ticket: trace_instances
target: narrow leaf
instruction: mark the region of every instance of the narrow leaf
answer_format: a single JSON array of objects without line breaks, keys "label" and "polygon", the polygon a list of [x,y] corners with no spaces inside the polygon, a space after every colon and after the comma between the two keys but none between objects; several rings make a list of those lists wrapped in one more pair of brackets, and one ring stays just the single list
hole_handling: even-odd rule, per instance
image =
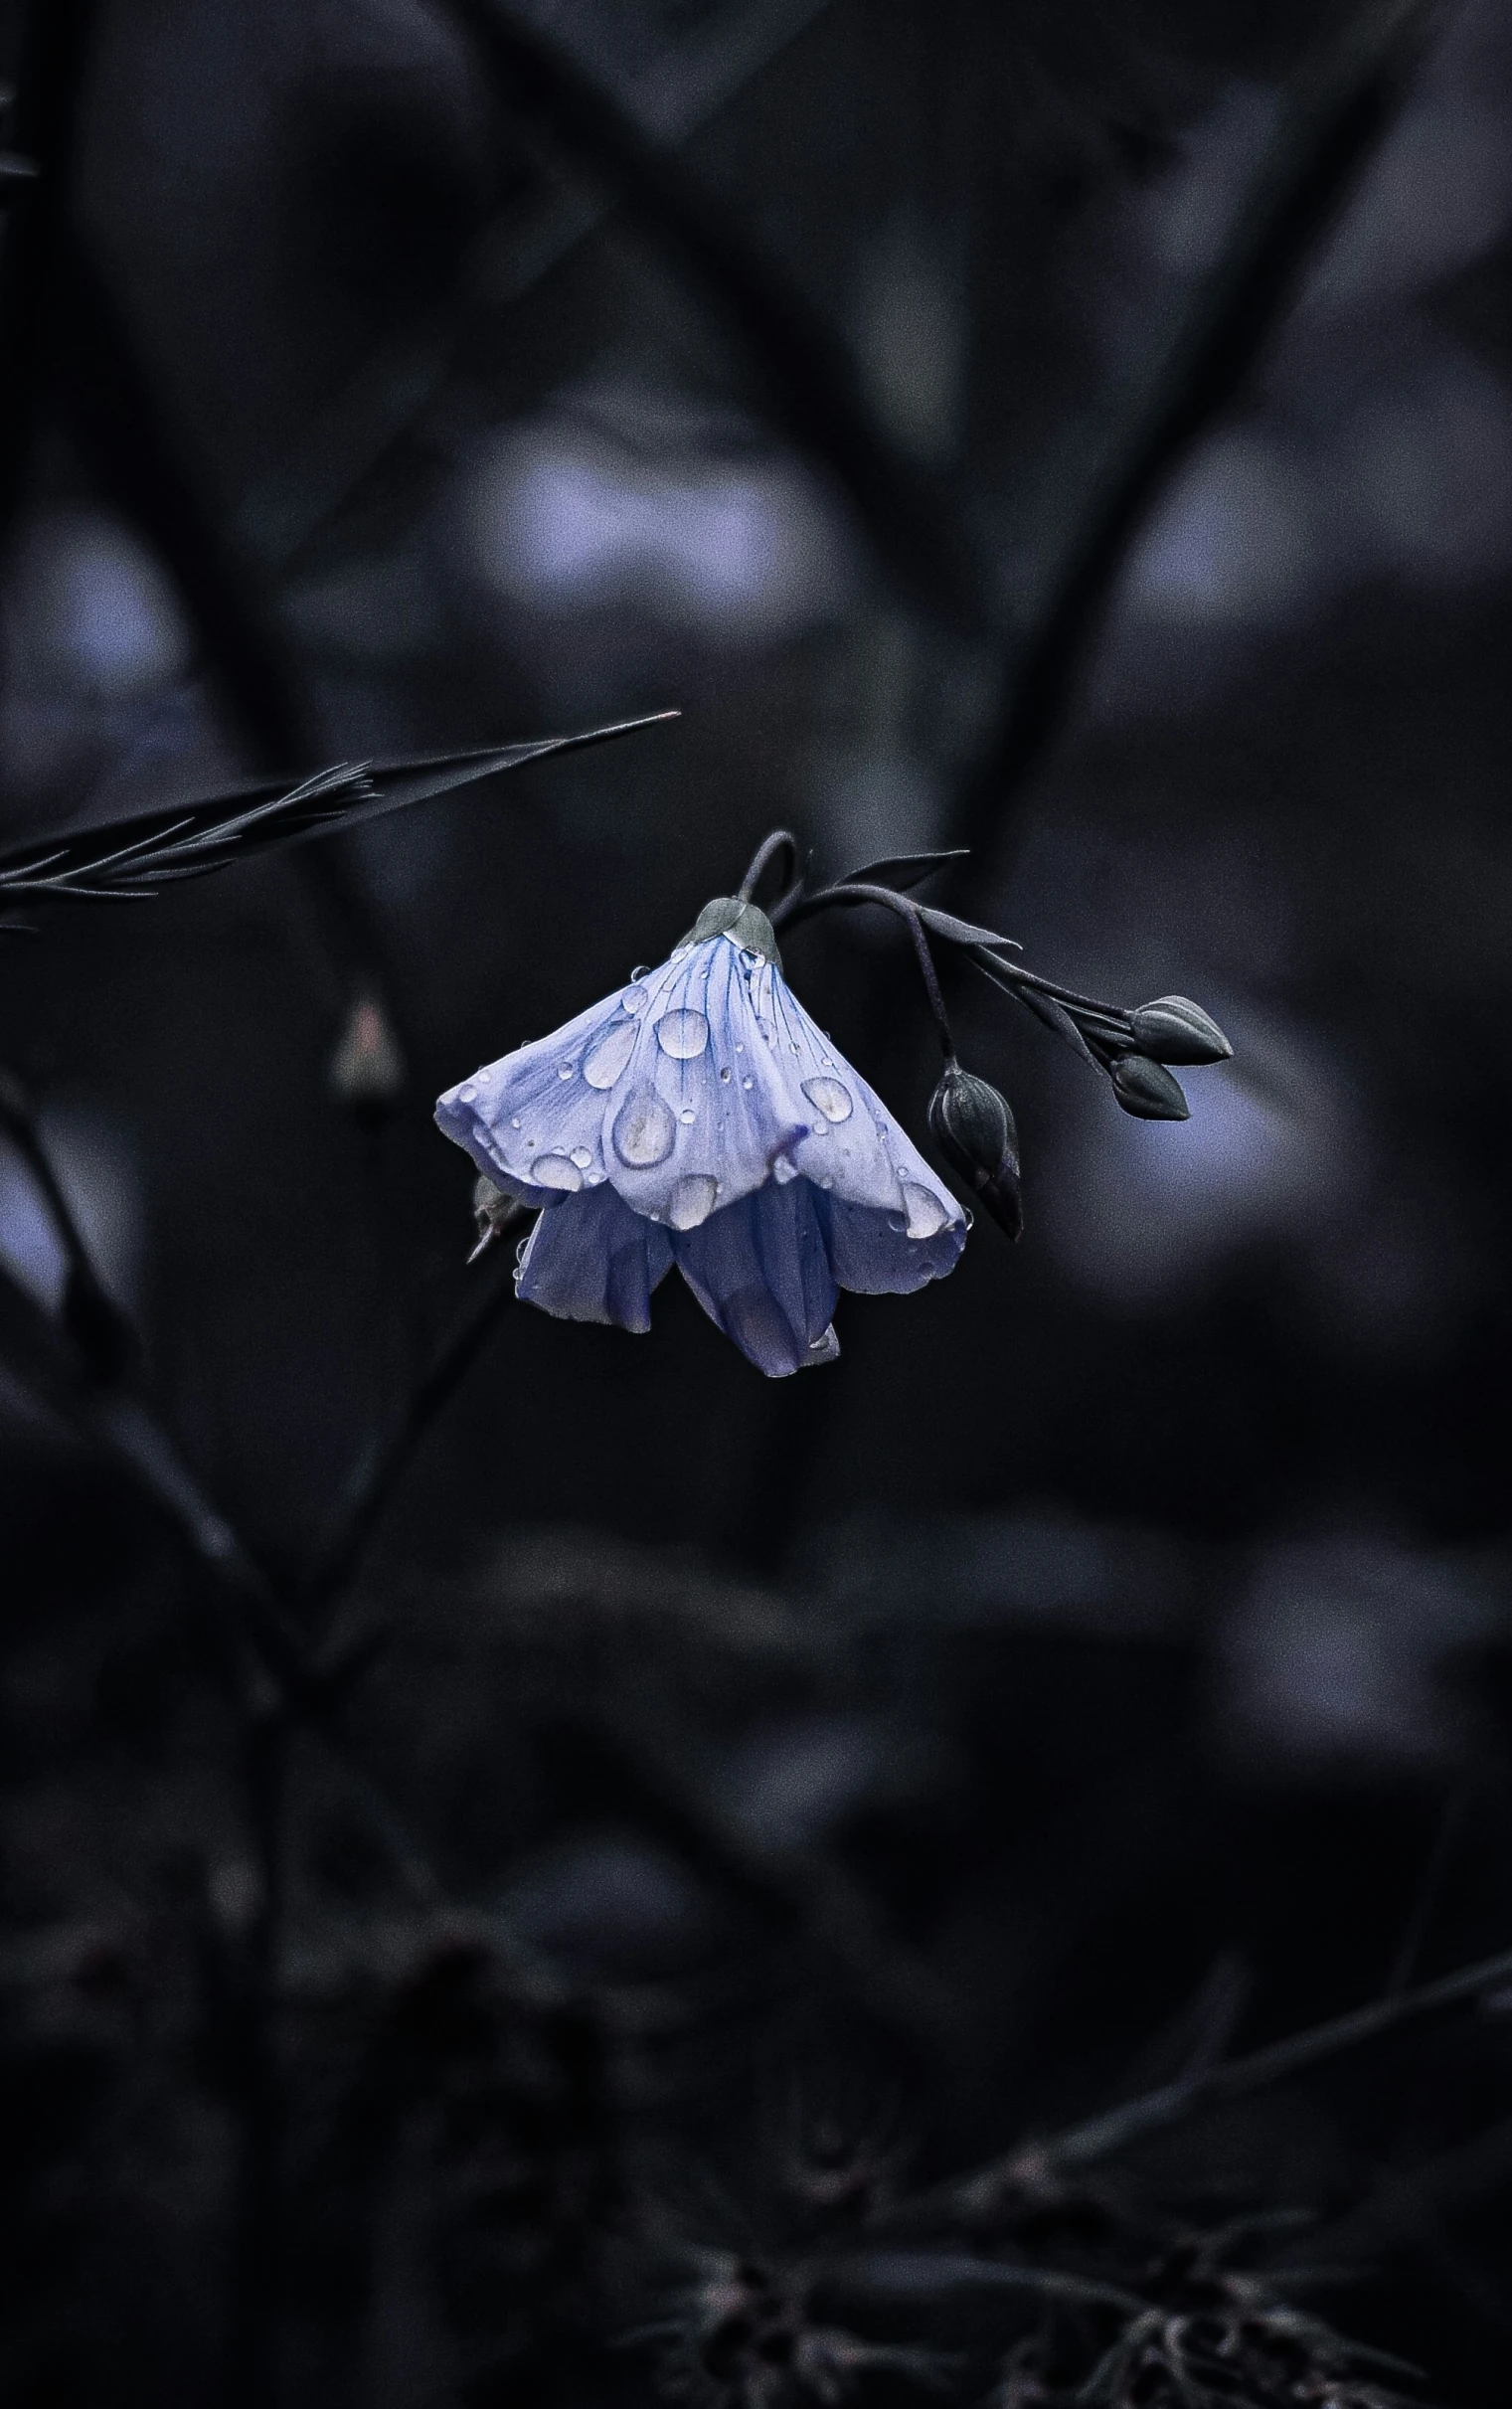
[{"label": "narrow leaf", "polygon": [[674,710],[561,737],[379,765],[336,765],[290,787],[274,779],[72,834],[49,837],[0,855],[0,897],[55,895],[88,899],[129,900],[177,881],[206,874],[244,856],[333,833],[551,755],[598,744],[678,716]]},{"label": "narrow leaf", "polygon": [[887,885],[904,892],[923,882],[944,864],[967,857],[968,848],[953,848],[946,850],[886,858],[846,874],[841,884],[865,883]]},{"label": "narrow leaf", "polygon": [[950,914],[927,906],[918,906],[919,916],[930,933],[952,943],[967,946],[1009,946],[1016,950],[1020,948],[1019,942],[961,920]]}]

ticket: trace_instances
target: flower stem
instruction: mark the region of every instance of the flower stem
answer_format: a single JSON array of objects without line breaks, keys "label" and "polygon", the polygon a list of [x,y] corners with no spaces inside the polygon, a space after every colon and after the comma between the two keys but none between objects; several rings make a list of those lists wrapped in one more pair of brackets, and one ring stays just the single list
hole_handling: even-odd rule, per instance
[{"label": "flower stem", "polygon": [[799,856],[798,840],[792,831],[777,828],[765,838],[753,859],[739,892],[742,902],[750,902],[767,865],[780,853],[785,852],[787,859],[787,875],[790,880],[796,873]]},{"label": "flower stem", "polygon": [[915,903],[889,888],[858,882],[845,882],[796,901],[780,918],[783,929],[830,907],[869,903],[891,910],[906,922],[909,927],[925,991],[946,1063],[955,1063],[956,1057],[952,1034],[924,924]]}]

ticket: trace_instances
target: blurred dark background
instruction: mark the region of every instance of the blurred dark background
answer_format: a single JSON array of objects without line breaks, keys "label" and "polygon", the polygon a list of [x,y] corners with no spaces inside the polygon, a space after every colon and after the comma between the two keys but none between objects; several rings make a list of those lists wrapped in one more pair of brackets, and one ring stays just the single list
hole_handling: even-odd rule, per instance
[{"label": "blurred dark background", "polygon": [[[340,1681],[307,1716],[256,1703],[203,1564],[124,1459],[0,1359],[5,2398],[27,2403],[645,2400],[666,2264],[687,2248],[789,2263],[796,2149],[906,2192],[1189,2067],[1512,1945],[1507,1345],[1512,506],[1512,18],[1498,0],[1444,7],[1307,173],[1319,75],[1366,80],[1383,11],[1170,0],[512,0],[509,9],[404,0],[9,0],[7,142],[47,171],[4,186],[0,846],[272,774],[541,736],[676,705],[680,720],[135,906],[61,905],[0,936],[0,1043],[106,1288],[137,1325],[157,1425]],[[1012,1097],[1023,1137],[1027,1234],[1015,1250],[982,1221],[954,1277],[913,1300],[847,1298],[837,1369],[765,1384],[670,1283],[646,1339],[503,1308],[383,1494],[370,1545],[323,1601],[299,1588],[350,1487],[476,1297],[468,1164],[430,1125],[435,1093],[654,962],[778,823],[826,868],[971,839],[947,901],[1018,936],[1034,968],[1101,995],[1193,994],[1234,1039],[1181,1126],[1135,1122],[1047,1032],[963,972],[951,987],[965,1058]],[[1467,2409],[1506,2398],[1512,1987],[1471,2013],[1192,2124],[1120,2176],[1120,2216],[1312,2212],[1332,2319],[1428,2369],[1426,2396]],[[919,1137],[933,1069],[902,940],[839,915],[791,937],[789,979]],[[1177,2400],[1176,2392],[1036,2390],[980,2308],[877,2328],[956,2355],[939,2381],[960,2401]],[[69,1258],[23,1145],[0,1141],[0,1257],[45,1315],[65,1308]],[[1031,760],[1002,749],[1015,672],[1054,623],[1069,632]],[[677,2360],[672,2384],[749,2409],[843,2394],[773,2358],[759,2384]],[[1289,176],[1286,273],[1234,300],[1232,260]],[[1092,607],[1066,611],[1068,546],[1100,527]],[[1221,324],[1231,368],[1202,382],[1187,335]],[[1237,2390],[1234,2399],[1364,2404],[1366,2392]]]}]

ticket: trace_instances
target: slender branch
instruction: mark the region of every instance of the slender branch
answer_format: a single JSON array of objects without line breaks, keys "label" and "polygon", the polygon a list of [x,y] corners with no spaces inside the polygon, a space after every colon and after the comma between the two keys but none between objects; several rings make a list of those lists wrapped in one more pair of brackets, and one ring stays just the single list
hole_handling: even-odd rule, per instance
[{"label": "slender branch", "polygon": [[446,0],[448,11],[474,43],[506,100],[591,177],[611,188],[629,219],[716,308],[763,378],[770,413],[796,446],[820,460],[850,499],[879,556],[916,600],[957,628],[978,636],[999,617],[996,586],[964,535],[953,499],[918,461],[890,441],[874,420],[855,362],[827,320],[727,216],[715,197],[692,179],[673,149],[648,137],[631,115],[555,42],[509,18],[495,0]]},{"label": "slender branch", "polygon": [[512,1278],[502,1275],[466,1312],[412,1395],[404,1415],[386,1440],[358,1466],[332,1528],[301,1584],[301,1594],[312,1603],[328,1603],[349,1587],[359,1571],[367,1549],[404,1476],[430,1428],[483,1351],[513,1297]]},{"label": "slender branch", "polygon": [[1061,728],[1117,578],[1150,511],[1183,460],[1237,394],[1294,298],[1303,275],[1409,92],[1436,14],[1435,0],[1368,0],[1308,61],[1291,91],[1272,144],[1240,208],[1222,255],[1176,326],[1062,522],[1069,531],[1041,586],[1040,601],[1006,671],[993,729],[958,799],[950,841],[975,849],[977,878],[990,884],[1004,813],[1031,777]]},{"label": "slender branch", "polygon": [[1448,1794],[1441,1810],[1433,1843],[1385,1985],[1390,1996],[1406,1989],[1417,1970],[1426,1934],[1448,1869],[1462,1836],[1472,1798],[1470,1782],[1462,1781]]},{"label": "slender branch", "polygon": [[986,2213],[1025,2181],[1044,2181],[1079,2173],[1191,2120],[1206,2110],[1306,2073],[1350,2051],[1512,1987],[1512,1949],[1414,1988],[1391,1994],[1236,2059],[1200,2069],[1052,2136],[1028,2141],[974,2172],[938,2188],[929,2201],[967,2216]]}]

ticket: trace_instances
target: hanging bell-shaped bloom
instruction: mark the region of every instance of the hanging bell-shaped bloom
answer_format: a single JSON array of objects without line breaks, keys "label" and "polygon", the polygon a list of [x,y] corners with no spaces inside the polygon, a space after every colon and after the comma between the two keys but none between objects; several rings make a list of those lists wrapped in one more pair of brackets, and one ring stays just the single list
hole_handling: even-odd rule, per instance
[{"label": "hanging bell-shaped bloom", "polygon": [[832,1322],[837,1291],[910,1293],[955,1266],[968,1219],[865,1082],[838,1054],[787,988],[767,916],[739,898],[715,900],[667,961],[556,1031],[476,1073],[438,1100],[436,1120],[494,1183],[542,1212],[519,1260],[519,1296],[563,1317],[648,1329],[651,1293],[675,1263],[708,1314],[766,1375],[782,1376],[838,1353]]}]

